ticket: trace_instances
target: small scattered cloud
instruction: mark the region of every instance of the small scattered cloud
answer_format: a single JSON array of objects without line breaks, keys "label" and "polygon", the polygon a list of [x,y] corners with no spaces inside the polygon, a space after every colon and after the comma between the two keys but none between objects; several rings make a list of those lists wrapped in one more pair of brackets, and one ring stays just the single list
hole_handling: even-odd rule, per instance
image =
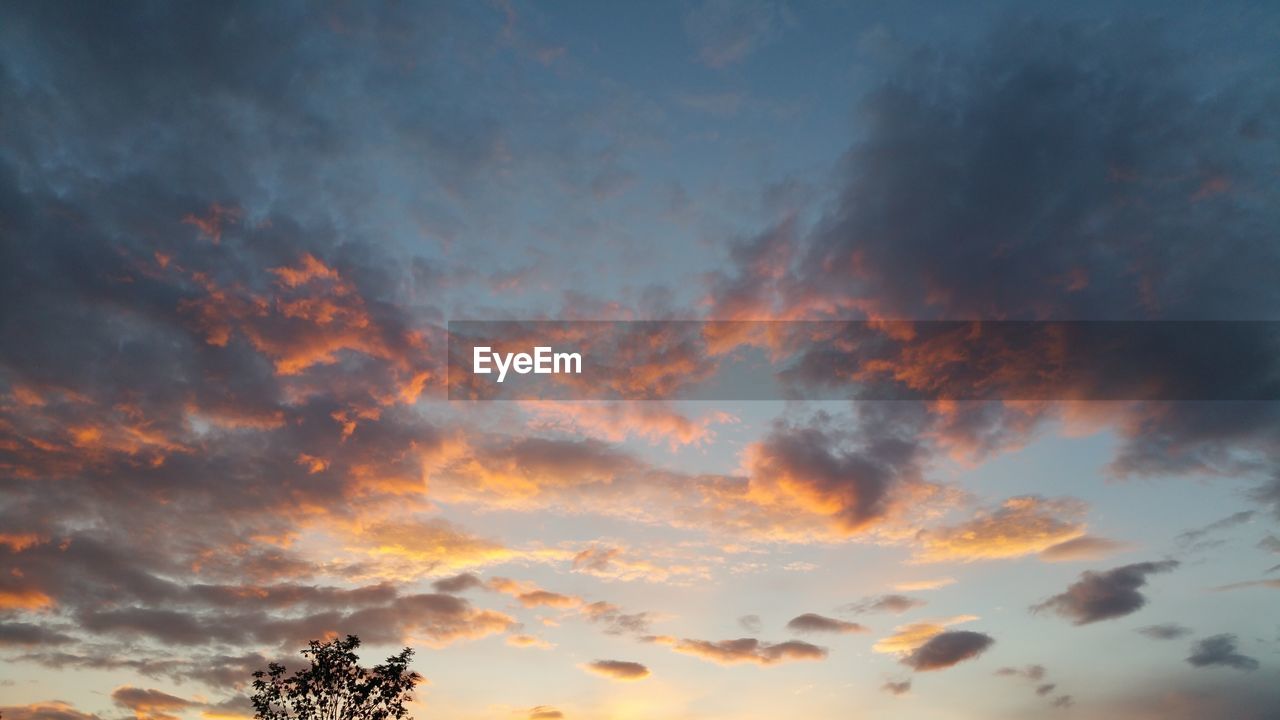
[{"label": "small scattered cloud", "polygon": [[1278,538],[1274,535],[1269,534],[1258,542],[1257,547],[1267,552],[1275,554],[1280,554],[1280,538]]},{"label": "small scattered cloud", "polygon": [[762,629],[762,620],[759,615],[751,614],[738,617],[738,624],[745,630],[752,633],[759,633]]},{"label": "small scattered cloud", "polygon": [[610,660],[597,660],[581,666],[587,671],[610,679],[622,681],[638,681],[650,676],[650,670],[642,664],[628,661]]},{"label": "small scattered cloud", "polygon": [[1185,627],[1175,623],[1162,623],[1138,628],[1136,632],[1150,638],[1160,640],[1171,640],[1186,636],[1193,632],[1190,628]]},{"label": "small scattered cloud", "polygon": [[1254,510],[1238,512],[1202,527],[1185,531],[1177,536],[1176,541],[1179,545],[1187,549],[1202,549],[1216,543],[1206,540],[1207,537],[1216,533],[1242,525],[1252,521],[1256,514]]},{"label": "small scattered cloud", "polygon": [[1012,558],[1042,552],[1083,536],[1086,529],[1081,519],[1086,508],[1083,502],[1070,498],[1051,499],[1033,495],[1008,498],[996,509],[981,511],[968,521],[956,525],[921,531],[917,536],[916,562],[970,561]]},{"label": "small scattered cloud", "polygon": [[977,657],[991,647],[995,642],[993,638],[983,633],[970,631],[947,631],[934,636],[909,655],[903,658],[901,662],[917,671],[931,671],[944,669]]},{"label": "small scattered cloud", "polygon": [[1095,536],[1086,535],[1051,546],[1040,552],[1039,557],[1043,560],[1049,562],[1068,562],[1098,560],[1111,554],[1131,548],[1130,544]]},{"label": "small scattered cloud", "polygon": [[1264,580],[1246,581],[1228,584],[1220,586],[1214,588],[1215,591],[1227,591],[1262,587],[1265,588],[1280,588],[1280,579],[1266,579]]},{"label": "small scattered cloud", "polygon": [[1148,600],[1138,590],[1146,584],[1148,575],[1170,571],[1179,566],[1178,561],[1168,560],[1157,562],[1146,562],[1123,566],[1103,572],[1087,571],[1064,592],[1032,607],[1033,612],[1050,610],[1080,625],[1121,617],[1135,612],[1144,606]]},{"label": "small scattered cloud", "polygon": [[1006,667],[1002,667],[995,672],[995,675],[1000,676],[1022,677],[1034,681],[1042,680],[1046,674],[1046,670],[1042,665],[1036,664],[1032,664],[1022,668]]},{"label": "small scattered cloud", "polygon": [[827,657],[828,652],[825,648],[801,641],[794,640],[777,643],[764,642],[754,638],[745,638],[717,641],[710,641],[694,639],[679,639],[667,636],[650,636],[647,641],[670,646],[675,651],[720,664],[752,663],[765,666],[796,660],[821,660]]},{"label": "small scattered cloud", "polygon": [[868,628],[858,623],[844,621],[812,613],[805,613],[794,618],[787,623],[787,628],[795,632],[804,633],[860,633],[867,632]]},{"label": "small scattered cloud", "polygon": [[887,681],[881,686],[881,690],[896,696],[904,695],[910,692],[913,683],[909,679],[902,681]]},{"label": "small scattered cloud", "polygon": [[891,654],[903,654],[912,652],[920,647],[931,638],[946,631],[947,626],[969,622],[979,619],[977,615],[960,615],[951,617],[926,620],[896,627],[893,634],[876,642],[873,648],[876,652]]},{"label": "small scattered cloud", "polygon": [[911,609],[925,605],[926,601],[899,594],[888,594],[879,596],[870,597],[845,605],[841,609],[847,612],[858,614],[885,612],[896,614],[901,614]]},{"label": "small scattered cloud", "polygon": [[470,589],[484,587],[483,581],[478,577],[471,573],[463,573],[448,578],[444,578],[433,582],[432,587],[438,592],[450,594],[455,594],[463,592]]},{"label": "small scattered cloud", "polygon": [[556,647],[555,644],[535,635],[525,634],[514,634],[508,636],[506,640],[507,644],[513,647],[525,648],[550,649]]},{"label": "small scattered cloud", "polygon": [[952,585],[956,583],[956,579],[949,577],[901,582],[894,585],[894,589],[901,592],[911,592],[926,591],[938,589]]},{"label": "small scattered cloud", "polygon": [[1221,634],[1202,639],[1192,647],[1192,654],[1185,659],[1190,664],[1197,667],[1219,666],[1248,671],[1256,670],[1259,666],[1259,661],[1251,657],[1246,656],[1237,652],[1237,639],[1235,635],[1229,634]]}]

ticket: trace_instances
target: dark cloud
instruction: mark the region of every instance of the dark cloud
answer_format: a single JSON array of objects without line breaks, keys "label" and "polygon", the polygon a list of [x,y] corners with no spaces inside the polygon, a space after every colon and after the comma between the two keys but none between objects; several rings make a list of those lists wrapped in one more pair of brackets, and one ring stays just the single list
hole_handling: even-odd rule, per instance
[{"label": "dark cloud", "polygon": [[177,716],[173,714],[201,704],[156,690],[125,686],[120,686],[113,691],[111,697],[116,704],[133,712],[136,717],[151,720],[172,720]]},{"label": "dark cloud", "polygon": [[755,448],[748,461],[752,484],[782,493],[785,498],[803,507],[821,506],[834,508],[830,520],[841,533],[853,533],[886,516],[892,510],[897,494],[922,483],[920,463],[923,448],[915,435],[920,417],[916,408],[888,407],[865,404],[858,407],[858,430],[852,434],[835,426],[830,417],[820,413],[805,425],[777,424]]},{"label": "dark cloud", "polygon": [[30,623],[14,622],[0,623],[0,647],[11,646],[59,645],[74,641],[72,637],[43,626]]},{"label": "dark cloud", "polygon": [[1192,653],[1186,658],[1187,662],[1197,667],[1221,666],[1241,670],[1251,671],[1259,668],[1259,663],[1256,659],[1244,655],[1237,652],[1237,639],[1235,635],[1227,634],[1220,634],[1200,640],[1192,648]]},{"label": "dark cloud", "polygon": [[1253,519],[1256,514],[1256,511],[1241,511],[1196,529],[1184,531],[1177,536],[1176,541],[1183,546],[1200,546],[1206,536],[1247,523]]},{"label": "dark cloud", "polygon": [[[1032,20],[1005,23],[972,53],[930,49],[913,56],[861,108],[870,131],[849,153],[844,197],[802,261],[802,287],[823,289],[831,298],[855,294],[888,317],[1175,318],[1270,317],[1280,298],[1268,277],[1280,269],[1280,252],[1266,242],[1251,192],[1274,193],[1253,141],[1236,131],[1242,124],[1268,114],[1276,99],[1264,93],[1223,93],[1204,101],[1189,76],[1192,66],[1163,44],[1161,31],[1140,23],[1065,26]],[[1204,251],[1201,238],[1218,237],[1220,245]],[[1221,277],[1232,277],[1234,287],[1222,293]],[[1191,255],[1205,264],[1187,268]]]},{"label": "dark cloud", "polygon": [[1175,623],[1163,623],[1139,628],[1135,631],[1152,639],[1165,640],[1169,640],[1176,639],[1190,634],[1194,631],[1188,628]]},{"label": "dark cloud", "polygon": [[1147,575],[1171,571],[1179,565],[1178,561],[1168,560],[1157,562],[1149,562],[1127,565],[1103,572],[1087,571],[1063,593],[1032,607],[1033,612],[1050,610],[1080,625],[1124,616],[1137,611],[1146,604],[1146,598],[1137,591],[1146,584]]},{"label": "dark cloud", "polygon": [[930,671],[944,669],[970,659],[976,658],[994,644],[994,639],[983,633],[968,631],[947,631],[935,635],[910,654],[903,658],[901,662],[917,671]]},{"label": "dark cloud", "polygon": [[899,594],[889,594],[866,598],[844,606],[840,609],[845,611],[859,614],[883,612],[890,612],[896,614],[901,614],[911,609],[925,605],[926,601]]},{"label": "dark cloud", "polygon": [[[1008,667],[1002,667],[995,672],[996,676],[1020,677],[1032,684],[1036,697],[1047,698],[1058,689],[1058,684],[1054,682],[1047,682],[1047,671],[1044,666],[1037,664],[1031,664],[1022,668]],[[1060,695],[1050,700],[1050,705],[1054,707],[1067,707],[1073,702],[1070,695]]]},{"label": "dark cloud", "polygon": [[1034,681],[1038,681],[1044,678],[1046,674],[1046,670],[1042,665],[1032,664],[1023,668],[1003,667],[997,670],[995,674],[999,676],[1011,676],[1022,677]]},{"label": "dark cloud", "polygon": [[1260,540],[1257,544],[1258,548],[1270,553],[1276,554],[1280,554],[1280,538],[1270,534]]},{"label": "dark cloud", "polygon": [[641,634],[648,632],[652,618],[649,613],[643,612],[627,613],[614,604],[602,601],[598,601],[587,604],[582,607],[582,612],[590,622],[604,625],[605,633],[610,635]]},{"label": "dark cloud", "polygon": [[628,661],[608,660],[597,660],[582,666],[587,670],[596,674],[616,680],[631,681],[644,679],[650,675],[649,669],[642,664]]},{"label": "dark cloud", "polygon": [[912,685],[911,680],[899,681],[901,682],[888,681],[881,686],[881,690],[897,696],[905,695],[910,692]]},{"label": "dark cloud", "polygon": [[471,589],[484,587],[484,583],[480,578],[473,574],[469,573],[463,573],[458,575],[438,580],[432,583],[432,587],[437,591],[442,593],[455,594]]},{"label": "dark cloud", "polygon": [[868,632],[867,628],[861,624],[844,621],[812,613],[806,613],[794,618],[787,623],[787,628],[793,631],[801,633],[853,633]]},{"label": "dark cloud", "polygon": [[1277,519],[1280,519],[1280,471],[1276,471],[1276,475],[1254,490],[1251,495],[1254,500],[1265,507],[1269,508]]},{"label": "dark cloud", "polygon": [[753,663],[766,666],[793,660],[821,660],[827,657],[827,649],[802,641],[789,641],[777,643],[764,642],[754,638],[745,638],[717,641],[710,641],[694,639],[680,639],[663,636],[644,638],[648,641],[671,646],[674,651],[687,654],[720,664]]}]

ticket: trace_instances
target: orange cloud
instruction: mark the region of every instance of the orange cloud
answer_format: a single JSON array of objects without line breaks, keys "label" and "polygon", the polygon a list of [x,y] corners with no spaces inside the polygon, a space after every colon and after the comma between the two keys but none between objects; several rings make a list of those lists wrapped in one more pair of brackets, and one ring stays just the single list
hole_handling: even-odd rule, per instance
[{"label": "orange cloud", "polygon": [[489,587],[496,591],[511,595],[524,607],[529,608],[546,607],[564,609],[577,607],[583,604],[582,598],[548,591],[531,584],[524,583],[503,577],[495,577],[489,583]]},{"label": "orange cloud", "polygon": [[900,582],[893,585],[895,590],[907,592],[914,591],[925,591],[937,589],[951,585],[957,581],[954,578],[946,577],[941,578]]},{"label": "orange cloud", "polygon": [[21,588],[12,589],[6,588],[0,588],[0,609],[7,610],[36,610],[52,606],[54,602],[52,598],[45,593],[35,589]]},{"label": "orange cloud", "polygon": [[905,654],[913,652],[935,636],[944,632],[948,626],[979,620],[977,615],[959,615],[945,618],[922,621],[898,626],[893,634],[876,642],[872,647],[876,652],[888,654]]},{"label": "orange cloud", "polygon": [[204,215],[198,215],[191,213],[184,215],[181,220],[182,223],[195,226],[201,234],[209,238],[215,245],[220,243],[224,225],[238,223],[243,217],[244,213],[240,208],[233,206],[227,206],[216,203],[211,204]]},{"label": "orange cloud", "polygon": [[507,636],[506,643],[513,647],[526,648],[549,649],[556,647],[555,644],[549,642],[544,639],[534,635],[524,634],[516,634]]},{"label": "orange cloud", "polygon": [[0,706],[0,712],[6,720],[101,720],[98,715],[81,711],[69,703],[57,700],[40,702],[19,706]]},{"label": "orange cloud", "polygon": [[1086,526],[1079,520],[1087,507],[1081,502],[1070,498],[1048,499],[1037,496],[1019,496],[1007,500],[994,510],[980,512],[972,519],[958,525],[922,531],[916,536],[916,551],[912,561],[921,563],[950,561],[967,562],[978,560],[1010,558],[1037,553],[1084,535]]},{"label": "orange cloud", "polygon": [[17,553],[45,541],[40,536],[33,533],[0,533],[0,546],[6,546],[13,552]]},{"label": "orange cloud", "polygon": [[531,427],[577,433],[617,443],[631,437],[639,437],[654,443],[665,442],[672,448],[689,445],[702,445],[715,437],[712,426],[738,422],[737,418],[725,412],[712,412],[696,418],[691,418],[673,409],[669,404],[658,401],[616,402],[587,402],[581,403],[525,401],[520,404],[532,414]]},{"label": "orange cloud", "polygon": [[1083,535],[1054,545],[1042,550],[1039,557],[1048,562],[1067,562],[1093,560],[1100,559],[1116,552],[1130,549],[1132,545],[1104,538],[1087,535]]}]

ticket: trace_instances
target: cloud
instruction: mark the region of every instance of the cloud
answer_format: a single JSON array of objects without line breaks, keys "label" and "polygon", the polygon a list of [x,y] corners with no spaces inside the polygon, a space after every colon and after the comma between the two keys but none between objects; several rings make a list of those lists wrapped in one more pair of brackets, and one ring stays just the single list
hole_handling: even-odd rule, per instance
[{"label": "cloud", "polygon": [[905,680],[903,681],[887,681],[881,686],[881,690],[896,696],[900,696],[909,693],[912,687],[912,680]]},{"label": "cloud", "polygon": [[1196,667],[1222,666],[1240,670],[1252,671],[1259,667],[1259,663],[1256,659],[1237,653],[1237,640],[1235,635],[1227,634],[1221,634],[1206,638],[1197,642],[1192,648],[1192,654],[1186,658],[1187,662]]},{"label": "cloud", "polygon": [[1250,522],[1257,513],[1253,511],[1241,511],[1199,528],[1185,531],[1177,535],[1176,542],[1183,546],[1190,547],[1198,546],[1206,536]]},{"label": "cloud", "polygon": [[549,591],[530,584],[520,582],[504,577],[495,577],[488,582],[488,587],[493,590],[511,595],[525,608],[549,607],[559,609],[568,609],[581,606],[584,602],[582,598]]},{"label": "cloud", "polygon": [[69,703],[54,700],[19,706],[6,706],[0,707],[0,714],[7,720],[100,720],[99,715],[82,712]]},{"label": "cloud", "polygon": [[463,592],[470,589],[484,587],[484,583],[480,578],[473,574],[469,573],[463,573],[458,575],[438,580],[432,583],[432,587],[437,591],[442,593],[455,594]]},{"label": "cloud", "polygon": [[994,639],[985,634],[971,631],[946,631],[932,637],[913,652],[900,661],[917,671],[931,671],[947,668],[966,660],[976,658],[994,644]]},{"label": "cloud", "polygon": [[1086,510],[1083,502],[1069,498],[1049,499],[1038,496],[1021,496],[1008,499],[994,510],[980,512],[972,519],[958,525],[922,531],[916,537],[917,550],[914,560],[918,562],[968,561],[1009,558],[1042,552],[1083,535],[1084,526],[1080,519]]},{"label": "cloud", "polygon": [[899,582],[894,585],[894,589],[905,592],[934,590],[954,584],[956,579],[948,577],[923,580]]},{"label": "cloud", "polygon": [[1155,625],[1145,626],[1137,629],[1136,632],[1153,639],[1164,640],[1169,640],[1176,639],[1190,634],[1194,631],[1188,628],[1175,623],[1164,623]]},{"label": "cloud", "polygon": [[827,649],[801,641],[788,641],[777,643],[764,642],[754,638],[713,641],[658,636],[647,638],[650,642],[668,645],[676,652],[690,655],[723,665],[750,663],[766,666],[794,660],[821,660],[827,657]]},{"label": "cloud", "polygon": [[598,601],[583,605],[580,612],[591,622],[605,626],[605,633],[611,635],[634,634],[642,634],[648,632],[649,626],[653,619],[649,613],[645,612],[628,613],[612,603]]},{"label": "cloud", "polygon": [[1212,588],[1216,591],[1227,591],[1241,589],[1261,587],[1268,588],[1280,588],[1280,579],[1267,579],[1265,580],[1247,581],[1228,584]]},{"label": "cloud", "polygon": [[1050,610],[1081,625],[1128,615],[1142,608],[1146,603],[1146,598],[1137,591],[1146,584],[1147,575],[1171,571],[1180,564],[1176,561],[1166,561],[1131,564],[1103,572],[1087,571],[1063,593],[1055,596],[1031,608],[1033,612]]},{"label": "cloud", "polygon": [[759,615],[750,614],[738,617],[738,622],[739,626],[751,633],[759,633],[763,626],[762,620]]},{"label": "cloud", "polygon": [[[1206,180],[1205,161],[1249,188],[1270,195],[1264,168],[1237,129],[1265,105],[1250,91],[1228,93],[1210,106],[1202,102],[1190,77],[1194,67],[1164,45],[1164,34],[1136,21],[1092,25],[1030,19],[1005,22],[968,51],[931,48],[907,58],[862,104],[867,131],[848,152],[842,198],[800,262],[796,293],[819,294],[836,307],[842,300],[880,317],[1141,318],[1160,316],[1180,318],[1266,317],[1256,309],[1275,306],[1277,291],[1265,279],[1280,263],[1276,248],[1258,246],[1257,207],[1229,220],[1189,201]],[[1205,264],[1187,269],[1184,259],[1206,233],[1221,237],[1223,245],[1200,257]],[[1237,285],[1225,295],[1212,289],[1218,277],[1232,277]],[[1239,207],[1236,192],[1211,198],[1222,207]],[[1163,241],[1154,247],[1134,233],[1139,228]],[[945,190],[956,203],[929,202]],[[1176,151],[1161,138],[1180,137]],[[998,79],[989,74],[992,67],[1004,69]],[[991,136],[994,123],[1005,130]]]},{"label": "cloud", "polygon": [[11,646],[39,646],[65,644],[73,641],[73,637],[41,625],[21,622],[2,622],[0,626],[0,647]]},{"label": "cloud", "polygon": [[859,633],[868,632],[868,628],[858,623],[848,622],[812,613],[807,613],[795,617],[787,623],[787,628],[793,631],[801,633]]},{"label": "cloud", "polygon": [[1034,681],[1038,681],[1044,678],[1046,674],[1046,670],[1042,665],[1034,664],[1023,668],[1003,667],[997,670],[995,674],[999,676],[1016,676],[1025,678]]},{"label": "cloud", "polygon": [[916,419],[897,411],[865,406],[859,407],[860,419],[857,433],[850,438],[836,429],[827,415],[819,414],[807,425],[776,424],[765,438],[748,449],[746,463],[751,479],[750,491],[754,502],[780,505],[828,518],[835,531],[845,535],[857,533],[890,514],[906,492],[923,484],[920,467],[921,447],[911,433]]},{"label": "cloud", "polygon": [[926,601],[898,594],[890,594],[874,597],[869,597],[844,606],[840,609],[858,614],[884,612],[890,612],[894,614],[901,614],[911,609],[927,605]]},{"label": "cloud", "polygon": [[560,720],[565,717],[563,712],[551,706],[536,706],[529,709],[527,716],[527,720]]},{"label": "cloud", "polygon": [[154,689],[145,689],[127,686],[121,686],[113,691],[111,697],[116,704],[129,710],[140,720],[175,720],[177,713],[202,704],[171,695]]},{"label": "cloud", "polygon": [[728,2],[724,0],[705,0],[687,13],[684,23],[685,30],[701,61],[712,68],[720,68],[740,62],[774,38],[791,20],[785,5],[771,0],[748,0],[744,2]]},{"label": "cloud", "polygon": [[516,634],[507,636],[506,643],[512,647],[546,649],[553,649],[555,645],[538,636],[526,634]]},{"label": "cloud", "polygon": [[597,660],[581,666],[586,670],[595,674],[615,680],[626,681],[642,680],[650,675],[649,669],[640,663],[614,660]]},{"label": "cloud", "polygon": [[520,403],[520,407],[530,412],[533,418],[528,427],[532,429],[575,433],[612,442],[620,442],[632,437],[639,437],[653,443],[664,442],[672,449],[688,445],[701,446],[715,439],[714,426],[736,423],[738,418],[723,412],[711,412],[695,418],[688,417],[662,401],[622,402],[589,402],[585,403],[528,401]]},{"label": "cloud", "polygon": [[686,583],[693,579],[706,579],[710,569],[701,560],[661,563],[637,556],[634,550],[615,545],[593,544],[573,556],[572,563],[574,571],[605,579],[618,580],[626,582],[638,580],[659,583],[663,582]]},{"label": "cloud", "polygon": [[1045,549],[1040,552],[1039,557],[1048,562],[1071,562],[1097,560],[1116,552],[1131,548],[1128,544],[1104,538],[1086,535],[1068,540]]},{"label": "cloud", "polygon": [[1258,548],[1273,554],[1280,554],[1280,539],[1274,535],[1268,534],[1257,543]]},{"label": "cloud", "polygon": [[885,653],[908,654],[916,650],[933,637],[946,631],[947,626],[973,621],[979,619],[976,615],[960,615],[949,617],[922,621],[899,626],[893,634],[876,642],[873,647],[876,652]]}]

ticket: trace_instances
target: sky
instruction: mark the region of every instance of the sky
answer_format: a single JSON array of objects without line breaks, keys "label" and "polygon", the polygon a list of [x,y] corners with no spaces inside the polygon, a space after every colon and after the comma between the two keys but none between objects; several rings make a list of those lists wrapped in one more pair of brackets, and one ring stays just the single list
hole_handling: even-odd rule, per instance
[{"label": "sky", "polygon": [[[367,665],[409,646],[423,680],[409,709],[419,720],[890,718],[1275,718],[1280,712],[1280,343],[1280,14],[1270,3],[814,2],[101,3],[0,1],[0,710],[6,720],[247,720],[250,675],[275,660],[296,669],[307,641],[358,634]],[[623,396],[461,401],[447,355],[450,321],[605,321],[746,321],[733,327],[681,322],[655,337],[579,333],[587,362],[607,356]],[[1118,321],[1171,343],[1113,355],[1114,365],[1065,378],[1049,360],[1081,358],[1080,321]],[[771,361],[818,397],[700,396],[690,388],[729,375],[744,356]],[[1031,347],[998,343],[988,321],[1025,321],[1042,333]],[[852,321],[873,338],[858,342],[799,321]],[[854,397],[871,386],[893,388],[894,401]]]}]

